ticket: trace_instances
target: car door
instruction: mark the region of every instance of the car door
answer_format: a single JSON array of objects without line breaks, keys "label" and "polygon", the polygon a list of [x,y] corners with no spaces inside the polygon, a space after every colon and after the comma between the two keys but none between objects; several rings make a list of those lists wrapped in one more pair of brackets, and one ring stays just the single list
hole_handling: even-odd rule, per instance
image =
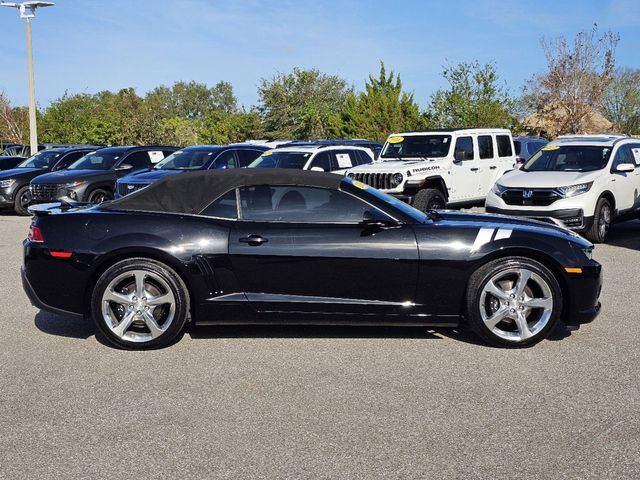
[{"label": "car door", "polygon": [[[616,152],[612,162],[611,171],[610,184],[616,199],[616,209],[619,211],[627,211],[637,207],[638,198],[640,191],[640,168],[638,168],[635,161],[635,157],[630,145],[621,145]],[[632,172],[616,172],[617,166],[622,164],[631,164],[637,167]]]},{"label": "car door", "polygon": [[497,174],[499,165],[499,161],[495,152],[496,150],[493,135],[487,134],[483,135],[478,135],[477,140],[479,161],[481,165],[481,169],[479,170],[478,191],[478,196],[486,196],[487,191],[494,185]]},{"label": "car door", "polygon": [[462,136],[457,138],[454,148],[454,160],[452,168],[452,174],[454,178],[453,187],[450,198],[451,202],[473,200],[478,198],[479,182],[479,161],[475,153],[473,136]]},{"label": "car door", "polygon": [[230,234],[229,250],[232,266],[240,286],[257,311],[361,313],[381,313],[400,314],[410,311],[414,297],[418,271],[418,252],[414,233],[411,225],[399,224],[393,228],[372,228],[361,223],[365,216],[389,220],[387,215],[352,195],[336,190],[311,187],[289,186],[256,186],[239,189],[239,219]]}]

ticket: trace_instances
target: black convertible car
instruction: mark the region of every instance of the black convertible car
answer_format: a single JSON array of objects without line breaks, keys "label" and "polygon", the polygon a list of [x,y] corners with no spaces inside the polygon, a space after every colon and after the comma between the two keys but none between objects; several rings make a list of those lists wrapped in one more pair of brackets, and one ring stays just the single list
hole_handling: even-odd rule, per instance
[{"label": "black convertible car", "polygon": [[35,217],[24,245],[23,285],[34,306],[63,315],[91,316],[112,344],[127,348],[162,347],[177,339],[188,321],[203,324],[265,323],[457,326],[464,321],[491,346],[525,347],[545,338],[559,320],[574,325],[591,321],[600,309],[601,266],[591,258],[592,245],[569,230],[541,222],[501,216],[440,211],[425,214],[360,182],[327,173],[272,169],[236,169],[187,173],[169,177],[126,197],[97,206],[63,203],[33,207]]}]

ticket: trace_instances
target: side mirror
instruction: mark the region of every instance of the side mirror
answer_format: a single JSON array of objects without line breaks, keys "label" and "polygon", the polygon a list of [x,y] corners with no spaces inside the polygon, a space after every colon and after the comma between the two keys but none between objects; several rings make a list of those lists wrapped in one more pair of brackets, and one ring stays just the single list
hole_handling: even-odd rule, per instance
[{"label": "side mirror", "polygon": [[622,163],[624,164],[620,164],[615,168],[615,172],[622,173],[626,173],[633,172],[636,168],[634,164],[628,163]]},{"label": "side mirror", "polygon": [[115,168],[116,171],[119,172],[125,172],[133,170],[133,166],[125,163],[126,164],[122,164]]},{"label": "side mirror", "polygon": [[316,166],[312,167],[311,167],[310,171],[326,172],[325,171],[323,168]]},{"label": "side mirror", "polygon": [[461,150],[456,150],[454,153],[454,162],[458,163],[463,161],[464,159],[465,161],[465,152]]}]

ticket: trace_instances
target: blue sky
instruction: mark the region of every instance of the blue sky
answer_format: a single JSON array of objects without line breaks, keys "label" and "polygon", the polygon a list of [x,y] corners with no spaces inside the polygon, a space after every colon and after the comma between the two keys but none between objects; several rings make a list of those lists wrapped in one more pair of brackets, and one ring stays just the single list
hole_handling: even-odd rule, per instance
[{"label": "blue sky", "polygon": [[[401,75],[406,88],[413,91],[419,104],[425,106],[433,92],[443,85],[442,65],[474,60],[495,62],[500,76],[511,90],[518,93],[525,80],[544,68],[545,62],[539,43],[540,36],[574,35],[578,30],[590,28],[596,21],[601,30],[612,29],[622,36],[617,53],[618,65],[640,68],[640,0],[527,1],[489,0],[432,1],[406,0],[328,1],[228,0],[58,0],[55,7],[40,10],[33,23],[37,97],[41,107],[68,91],[74,93],[133,87],[141,94],[158,85],[181,80],[194,80],[212,85],[221,80],[231,81],[241,103],[248,107],[256,103],[259,79],[300,66],[340,75],[360,90],[369,73],[377,72],[380,59]],[[24,24],[13,9],[0,9],[1,42],[0,51],[0,87],[17,106],[27,102]]]}]

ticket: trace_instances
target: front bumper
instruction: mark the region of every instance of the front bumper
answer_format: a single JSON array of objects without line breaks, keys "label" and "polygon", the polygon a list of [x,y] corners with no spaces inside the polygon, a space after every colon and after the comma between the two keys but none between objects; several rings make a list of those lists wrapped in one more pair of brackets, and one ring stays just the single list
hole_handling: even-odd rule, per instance
[{"label": "front bumper", "polygon": [[591,227],[593,223],[593,217],[585,217],[582,209],[562,209],[545,211],[535,210],[526,210],[504,209],[489,206],[485,206],[486,213],[491,213],[539,219],[552,218],[561,221],[565,227],[578,232],[588,231]]},{"label": "front bumper", "polygon": [[579,325],[592,322],[598,315],[601,309],[601,304],[599,300],[602,289],[602,268],[600,264],[594,260],[590,260],[587,265],[581,265],[582,274],[567,274],[566,280],[569,296],[569,301],[565,308],[564,323],[570,326],[579,326]]},{"label": "front bumper", "polygon": [[12,192],[8,189],[0,189],[0,208],[4,208],[13,207],[14,205],[14,199],[13,192]]},{"label": "front bumper", "polygon": [[566,228],[579,232],[584,232],[589,230],[593,223],[593,212],[589,211],[585,207],[585,200],[582,198],[570,198],[557,200],[550,205],[545,207],[530,207],[530,208],[514,205],[510,205],[492,191],[487,194],[485,208],[487,213],[494,213],[506,215],[525,217],[535,219],[545,219],[552,218],[561,221]]}]

